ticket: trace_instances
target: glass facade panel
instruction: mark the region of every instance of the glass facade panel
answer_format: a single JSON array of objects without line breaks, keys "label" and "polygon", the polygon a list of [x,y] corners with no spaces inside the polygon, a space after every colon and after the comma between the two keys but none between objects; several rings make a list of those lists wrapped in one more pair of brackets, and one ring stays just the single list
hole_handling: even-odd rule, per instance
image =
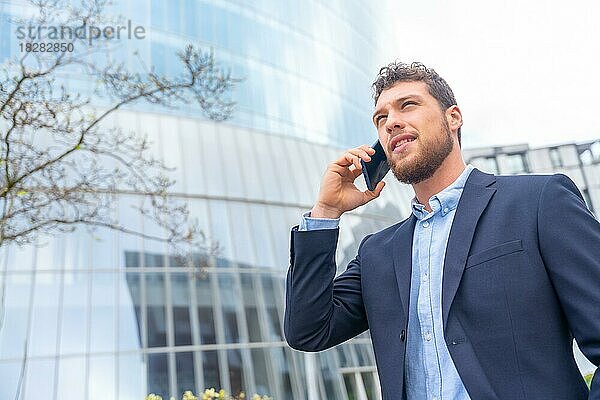
[{"label": "glass facade panel", "polygon": [[358,394],[358,390],[356,386],[356,382],[354,374],[344,374],[344,380],[346,388],[348,399],[349,400],[359,400]]},{"label": "glass facade panel", "polygon": [[110,352],[115,351],[117,311],[115,307],[116,290],[115,281],[115,273],[101,272],[92,273],[92,298],[91,307],[93,311],[90,318],[90,351],[95,352]]},{"label": "glass facade panel", "polygon": [[217,351],[204,351],[201,353],[202,361],[202,369],[204,376],[204,383],[206,388],[221,388],[220,370],[218,360]]},{"label": "glass facade panel", "polygon": [[213,308],[213,302],[212,298],[213,292],[210,283],[211,276],[207,276],[196,280],[196,290],[198,310],[198,317],[201,340],[201,344],[216,344],[216,335]]},{"label": "glass facade panel", "polygon": [[87,386],[90,393],[99,393],[103,392],[106,396],[115,397],[117,388],[115,376],[116,366],[116,360],[114,355],[100,355],[96,356],[90,356],[88,381]]},{"label": "glass facade panel", "polygon": [[265,349],[251,349],[252,363],[254,371],[255,376],[256,390],[258,394],[265,393],[275,393],[270,389],[269,378],[269,373],[268,373],[264,350]]},{"label": "glass facade panel", "polygon": [[147,377],[145,373],[145,366],[143,360],[143,355],[140,353],[136,353],[132,354],[125,354],[118,356],[118,399],[135,399],[144,398],[148,393],[145,392],[145,382]]},{"label": "glass facade panel", "polygon": [[[44,332],[44,335],[29,334],[30,340],[28,347],[28,352],[29,356],[46,356],[56,354],[56,347],[58,331],[60,300],[60,293],[59,286],[56,281],[61,277],[51,273],[38,273],[36,276],[36,283],[34,291],[34,305],[32,309],[32,319],[30,332]],[[2,330],[12,330],[12,328],[6,329],[11,325],[6,325]]]},{"label": "glass facade panel", "polygon": [[30,399],[32,400],[38,398],[40,393],[53,393],[55,385],[55,360],[39,359],[29,359],[25,366],[25,377],[23,381],[22,397],[25,399]]},{"label": "glass facade panel", "polygon": [[189,352],[185,352],[181,353],[176,353],[176,361],[177,383],[177,393],[181,394],[188,390],[195,392],[195,375],[194,368],[193,353]]},{"label": "glass facade panel", "polygon": [[240,309],[239,292],[234,286],[234,280],[232,276],[223,274],[218,276],[219,290],[220,300],[221,298],[223,320],[225,337],[225,342],[230,343],[239,342],[239,335],[237,314]]},{"label": "glass facade panel", "polygon": [[176,346],[192,344],[192,332],[190,318],[190,302],[188,284],[188,274],[182,273],[171,274],[171,283],[172,287],[171,292],[172,296],[173,314],[174,340]]},{"label": "glass facade panel", "polygon": [[67,357],[60,359],[56,366],[58,369],[57,394],[56,398],[63,400],[77,400],[85,398],[86,380],[86,376],[87,370],[85,357]]},{"label": "glass facade panel", "polygon": [[365,372],[361,374],[363,383],[367,396],[368,400],[374,400],[377,398],[376,395],[377,392],[375,379],[374,378],[373,373],[369,372]]},{"label": "glass facade panel", "polygon": [[[7,399],[12,399],[16,398],[18,385],[13,384],[19,381],[19,377],[21,372],[21,361],[9,361],[11,362],[4,361],[0,361],[0,381],[5,383],[5,384],[0,385],[0,398]],[[14,383],[12,384],[6,384],[10,382]]]},{"label": "glass facade panel", "polygon": [[169,397],[168,358],[167,354],[161,353],[156,354],[147,354],[147,377],[148,375],[147,389],[148,393],[153,393],[159,395],[164,398],[168,398]]},{"label": "glass facade panel", "polygon": [[146,297],[147,329],[148,347],[162,347],[167,345],[167,326],[165,305],[166,303],[164,273],[149,273],[144,276],[146,287]]},{"label": "glass facade panel", "polygon": [[244,373],[242,365],[241,351],[238,349],[232,349],[227,351],[227,357],[229,368],[229,379],[231,387],[231,393],[235,395],[239,394],[240,392],[244,390]]},{"label": "glass facade panel", "polygon": [[244,306],[249,339],[252,342],[260,342],[263,335],[262,331],[266,331],[266,327],[260,322],[258,299],[255,297],[261,295],[262,291],[255,286],[253,277],[247,274],[241,275]]}]

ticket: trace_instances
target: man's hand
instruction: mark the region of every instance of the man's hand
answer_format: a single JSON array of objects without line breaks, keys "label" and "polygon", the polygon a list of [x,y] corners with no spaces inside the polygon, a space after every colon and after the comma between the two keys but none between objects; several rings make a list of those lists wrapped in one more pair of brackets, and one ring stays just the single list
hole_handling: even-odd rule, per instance
[{"label": "man's hand", "polygon": [[366,145],[347,150],[340,158],[329,164],[321,182],[320,190],[317,201],[311,212],[311,217],[318,218],[339,218],[344,212],[352,210],[378,197],[385,185],[383,181],[379,182],[373,191],[368,190],[361,192],[354,184],[355,179],[362,174],[362,169],[360,158],[366,162],[371,160],[370,155],[376,153],[374,149]]}]

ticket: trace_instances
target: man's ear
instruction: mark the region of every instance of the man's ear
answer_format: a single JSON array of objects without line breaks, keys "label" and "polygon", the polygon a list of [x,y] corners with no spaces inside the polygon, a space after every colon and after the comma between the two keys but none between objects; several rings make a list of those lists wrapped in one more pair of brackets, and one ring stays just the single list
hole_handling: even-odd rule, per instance
[{"label": "man's ear", "polygon": [[463,122],[462,117],[462,113],[457,105],[453,105],[448,107],[446,111],[446,117],[449,127],[451,131],[456,131],[462,126]]}]

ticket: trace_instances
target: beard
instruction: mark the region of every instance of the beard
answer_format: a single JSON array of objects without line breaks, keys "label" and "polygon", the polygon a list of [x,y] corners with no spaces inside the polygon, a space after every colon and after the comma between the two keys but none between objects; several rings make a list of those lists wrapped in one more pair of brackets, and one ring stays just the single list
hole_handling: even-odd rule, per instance
[{"label": "beard", "polygon": [[454,144],[448,124],[449,123],[442,117],[442,135],[439,137],[433,137],[427,141],[423,138],[418,137],[418,147],[412,150],[418,153],[411,157],[406,156],[399,160],[388,157],[388,162],[392,171],[397,179],[401,182],[408,184],[416,184],[432,177],[453,149]]}]

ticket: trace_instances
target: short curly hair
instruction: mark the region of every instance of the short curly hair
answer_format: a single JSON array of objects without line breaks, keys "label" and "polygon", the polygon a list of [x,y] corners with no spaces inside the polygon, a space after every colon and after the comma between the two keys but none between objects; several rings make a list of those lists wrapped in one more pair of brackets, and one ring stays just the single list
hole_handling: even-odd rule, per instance
[{"label": "short curly hair", "polygon": [[[429,92],[438,102],[442,110],[445,110],[453,105],[458,105],[452,90],[446,81],[431,68],[427,68],[423,63],[415,62],[408,64],[397,61],[381,68],[377,77],[372,86],[373,90],[373,96],[375,104],[383,91],[393,86],[398,82],[413,82],[418,81],[423,82],[427,85]],[[461,141],[461,130],[459,127],[458,134],[459,146]]]}]

